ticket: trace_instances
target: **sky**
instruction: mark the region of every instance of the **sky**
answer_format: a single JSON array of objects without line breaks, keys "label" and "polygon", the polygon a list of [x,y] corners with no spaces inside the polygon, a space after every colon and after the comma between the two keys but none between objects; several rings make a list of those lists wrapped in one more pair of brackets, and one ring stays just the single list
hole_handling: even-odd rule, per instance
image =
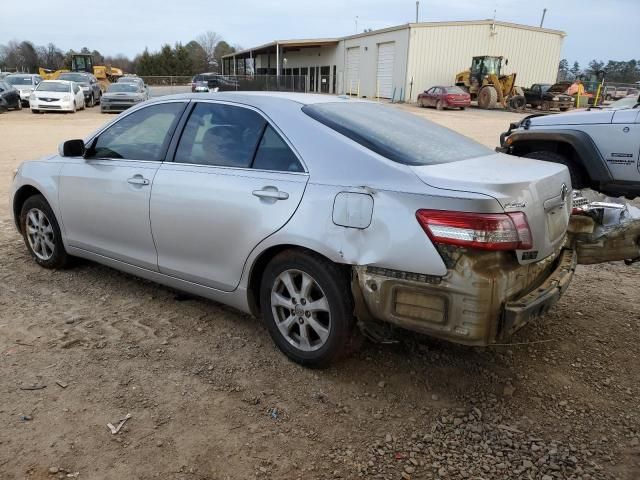
[{"label": "sky", "polygon": [[[71,49],[78,50],[85,46],[106,55],[124,54],[131,57],[148,47],[150,51],[158,50],[162,44],[187,43],[205,31],[215,31],[231,44],[246,48],[281,39],[332,37],[355,34],[357,16],[358,31],[368,28],[376,29],[415,21],[415,0],[235,0],[226,2],[197,0],[114,0],[83,3],[76,0],[29,0],[27,10],[13,3],[14,8],[2,8],[0,16],[0,45],[12,40],[29,40],[40,46],[52,42],[64,51]],[[584,68],[591,59],[608,60],[628,60],[640,57],[639,0],[421,0],[419,21],[479,20],[495,17],[497,20],[539,26],[543,8],[548,8],[543,27],[566,31],[562,55],[572,63],[576,59]]]}]

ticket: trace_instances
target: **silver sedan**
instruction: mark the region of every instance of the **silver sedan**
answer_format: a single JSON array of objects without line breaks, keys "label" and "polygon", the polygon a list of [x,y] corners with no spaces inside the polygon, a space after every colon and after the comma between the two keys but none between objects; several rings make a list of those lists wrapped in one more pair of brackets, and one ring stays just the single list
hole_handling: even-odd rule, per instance
[{"label": "silver sedan", "polygon": [[82,257],[262,316],[276,345],[293,360],[309,366],[325,366],[348,352],[361,331],[376,339],[392,328],[403,328],[470,345],[485,345],[504,340],[529,320],[552,306],[571,279],[576,256],[564,245],[571,208],[569,175],[565,166],[498,154],[465,137],[413,115],[379,104],[330,96],[239,92],[163,97],[132,108],[85,139],[64,141],[56,155],[23,163],[15,175],[11,200],[15,222],[34,261],[46,268],[64,268],[72,256]]}]

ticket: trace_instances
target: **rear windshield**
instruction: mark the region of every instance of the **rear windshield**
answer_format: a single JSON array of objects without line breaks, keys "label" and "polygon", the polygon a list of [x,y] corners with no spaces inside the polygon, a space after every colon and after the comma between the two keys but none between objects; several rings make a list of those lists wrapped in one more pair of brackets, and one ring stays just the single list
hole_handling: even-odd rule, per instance
[{"label": "rear windshield", "polygon": [[404,112],[392,107],[374,103],[345,101],[341,102],[306,105],[301,109],[309,116],[373,151],[395,162],[411,165],[431,165],[451,162],[493,154],[492,150],[460,134],[410,113]]},{"label": "rear windshield", "polygon": [[45,81],[41,82],[37,88],[37,91],[61,92],[62,93],[70,91],[70,84],[61,82],[53,81]]},{"label": "rear windshield", "polygon": [[32,77],[30,76],[9,76],[4,79],[10,84],[15,85],[27,85],[31,86],[32,84]]},{"label": "rear windshield", "polygon": [[445,87],[446,92],[450,94],[462,94],[467,93],[459,87],[457,86],[447,86],[449,87]]}]

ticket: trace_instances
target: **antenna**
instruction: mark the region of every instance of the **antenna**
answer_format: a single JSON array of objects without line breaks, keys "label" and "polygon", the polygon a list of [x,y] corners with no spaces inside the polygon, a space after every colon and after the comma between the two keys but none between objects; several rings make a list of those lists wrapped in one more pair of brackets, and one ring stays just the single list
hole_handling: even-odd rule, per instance
[{"label": "antenna", "polygon": [[355,32],[357,35],[358,31],[358,16],[356,16],[355,19]]},{"label": "antenna", "polygon": [[416,13],[415,22],[418,23],[419,21],[419,1],[416,1]]},{"label": "antenna", "polygon": [[540,28],[544,27],[543,26],[543,24],[547,10],[547,8],[544,8],[543,11],[541,20],[540,24]]}]

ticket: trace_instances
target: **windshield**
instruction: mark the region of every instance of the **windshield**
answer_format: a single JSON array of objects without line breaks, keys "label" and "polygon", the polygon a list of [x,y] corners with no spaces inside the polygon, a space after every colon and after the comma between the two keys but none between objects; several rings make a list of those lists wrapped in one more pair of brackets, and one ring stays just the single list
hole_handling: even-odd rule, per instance
[{"label": "windshield", "polygon": [[558,84],[555,84],[550,87],[547,89],[549,92],[560,93],[565,93],[568,89],[570,85],[571,84],[562,83]]},{"label": "windshield", "polygon": [[77,73],[64,73],[57,77],[61,80],[65,80],[72,81],[80,83],[89,83],[90,79],[88,75],[85,75]]},{"label": "windshield", "polygon": [[117,83],[141,83],[142,81],[141,79],[133,77],[123,77],[119,79],[118,79]]},{"label": "windshield", "polygon": [[636,95],[631,95],[616,101],[607,106],[612,109],[616,109],[632,107],[638,103],[640,103],[640,98]]},{"label": "windshield", "polygon": [[127,83],[119,83],[115,84],[111,84],[108,88],[106,93],[119,92],[125,92],[134,93],[138,92],[138,88],[135,84]]},{"label": "windshield", "polygon": [[39,84],[36,90],[41,92],[43,91],[54,92],[58,92],[65,93],[70,91],[70,84],[64,82],[52,81],[44,81]]},{"label": "windshield", "polygon": [[492,154],[492,150],[460,134],[412,114],[400,111],[392,107],[366,102],[351,102],[350,101],[307,105],[301,109],[309,116],[367,148],[395,162],[411,165],[429,165],[452,162]]},{"label": "windshield", "polygon": [[549,84],[540,84],[539,86],[541,90],[542,93],[546,92],[550,89],[551,85]]},{"label": "windshield", "polygon": [[32,77],[30,76],[13,76],[9,75],[5,79],[9,84],[14,85],[21,85],[32,86]]}]

